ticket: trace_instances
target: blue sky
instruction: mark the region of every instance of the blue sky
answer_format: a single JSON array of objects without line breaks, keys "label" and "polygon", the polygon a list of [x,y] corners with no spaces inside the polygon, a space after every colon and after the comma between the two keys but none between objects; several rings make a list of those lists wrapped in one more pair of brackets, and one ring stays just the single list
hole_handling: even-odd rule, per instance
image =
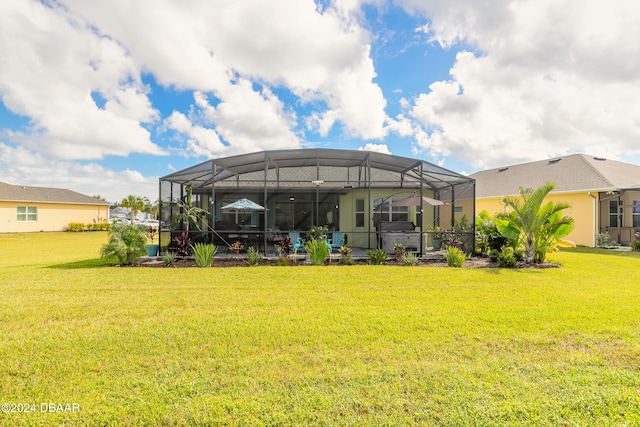
[{"label": "blue sky", "polygon": [[638,8],[629,0],[604,5],[596,0],[493,0],[490,8],[475,0],[325,0],[265,0],[261,1],[221,0],[87,2],[82,0],[17,0],[4,5],[0,20],[0,53],[4,59],[0,72],[0,179],[17,184],[61,187],[118,201],[130,193],[156,199],[158,177],[211,158],[267,149],[318,147],[373,150],[423,159],[463,173],[580,152],[640,164],[640,33]]}]

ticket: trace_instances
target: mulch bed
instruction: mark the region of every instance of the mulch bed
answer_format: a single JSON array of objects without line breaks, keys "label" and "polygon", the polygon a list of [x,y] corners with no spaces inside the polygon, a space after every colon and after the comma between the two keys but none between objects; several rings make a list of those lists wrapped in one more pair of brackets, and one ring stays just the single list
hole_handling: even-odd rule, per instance
[{"label": "mulch bed", "polygon": [[[212,267],[245,267],[249,266],[248,261],[243,257],[230,257],[228,258],[214,258]],[[491,261],[489,258],[479,257],[473,257],[465,262],[462,268],[499,268],[496,262]],[[446,260],[434,259],[422,259],[414,266],[419,267],[448,267]],[[139,266],[146,267],[158,267],[167,268],[161,258],[143,258],[140,262]],[[541,264],[528,264],[521,262],[515,267],[519,269],[526,268],[557,268],[562,266],[559,264],[546,262]],[[184,268],[197,267],[194,259],[187,258],[185,259],[178,259],[173,263],[173,268]],[[275,266],[279,265],[279,258],[264,258],[259,263],[260,266]],[[300,258],[297,262],[290,260],[288,266],[291,267],[312,265]],[[403,266],[402,262],[392,258],[387,261],[385,265],[390,266]],[[354,265],[364,265],[368,264],[368,259],[354,259]],[[342,266],[337,260],[333,260],[329,265],[341,267]]]}]

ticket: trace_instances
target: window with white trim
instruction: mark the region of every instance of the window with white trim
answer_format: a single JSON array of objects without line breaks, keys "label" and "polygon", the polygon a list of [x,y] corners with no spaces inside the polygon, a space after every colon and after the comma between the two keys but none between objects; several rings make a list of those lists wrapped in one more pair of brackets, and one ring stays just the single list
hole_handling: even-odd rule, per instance
[{"label": "window with white trim", "polygon": [[37,221],[37,207],[33,206],[17,206],[17,222],[33,222]]},{"label": "window with white trim", "polygon": [[374,205],[376,212],[376,220],[387,222],[388,221],[409,221],[409,208],[405,206],[389,206],[394,202],[405,199],[402,197],[401,197],[387,199],[382,205],[384,199],[379,198],[374,199]]},{"label": "window with white trim", "polygon": [[632,204],[633,204],[632,214],[633,226],[635,228],[640,228],[640,200],[633,200]]},{"label": "window with white trim", "polygon": [[364,199],[356,199],[355,214],[355,227],[364,227],[365,225],[365,203]]}]

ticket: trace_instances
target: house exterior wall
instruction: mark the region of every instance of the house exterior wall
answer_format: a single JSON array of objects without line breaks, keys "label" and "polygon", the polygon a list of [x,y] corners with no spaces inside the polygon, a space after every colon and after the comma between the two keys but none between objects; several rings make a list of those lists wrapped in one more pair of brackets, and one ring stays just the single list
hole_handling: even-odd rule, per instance
[{"label": "house exterior wall", "polygon": [[[339,218],[338,230],[348,234],[348,242],[349,246],[360,247],[377,247],[375,228],[373,221],[373,212],[374,208],[373,204],[376,199],[384,199],[393,195],[393,199],[397,200],[413,196],[414,190],[388,189],[371,189],[370,199],[368,189],[355,189],[346,194],[340,196],[339,203],[339,207],[340,211]],[[428,205],[424,205],[424,214],[422,220],[422,225],[418,223],[418,214],[419,207],[408,207],[408,220],[413,222],[416,226],[416,231],[425,231],[428,226],[433,225],[434,217],[434,210],[432,206]],[[364,201],[364,223],[362,227],[356,227],[356,204],[359,199]],[[428,191],[424,191],[423,196],[433,197],[433,193]]]},{"label": "house exterior wall", "polygon": [[[50,231],[61,231],[65,229],[70,222],[90,223],[97,222],[101,220],[108,221],[109,209],[109,205],[92,205],[28,202],[0,201],[0,232],[27,232]],[[37,207],[37,217],[35,221],[17,221],[17,206]]]},{"label": "house exterior wall", "polygon": [[[552,194],[546,197],[544,202],[553,201],[554,203],[561,202],[565,202],[571,205],[570,209],[565,210],[565,214],[567,214],[574,218],[575,229],[564,239],[572,241],[578,245],[593,247],[595,246],[595,234],[598,233],[598,198],[597,193],[592,196],[587,192],[580,193]],[[505,208],[502,202],[502,197],[494,198],[476,199],[476,214],[484,210],[493,215],[499,212],[504,212]]]},{"label": "house exterior wall", "polygon": [[[607,233],[616,241],[621,244],[626,245],[630,243],[634,238],[635,231],[640,230],[640,212],[633,212],[640,209],[640,191],[627,190],[619,194],[614,194],[600,193],[600,201],[599,212],[600,218],[599,222],[600,226],[600,232]],[[610,218],[617,215],[610,213],[610,202],[615,202],[615,204],[622,207],[622,220],[619,224],[613,225]]]}]

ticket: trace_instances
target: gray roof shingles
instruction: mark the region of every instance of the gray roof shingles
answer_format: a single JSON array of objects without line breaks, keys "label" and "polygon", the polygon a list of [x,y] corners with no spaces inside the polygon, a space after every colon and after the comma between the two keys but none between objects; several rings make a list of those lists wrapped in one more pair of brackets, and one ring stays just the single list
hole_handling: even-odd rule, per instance
[{"label": "gray roof shingles", "polygon": [[482,171],[471,175],[476,181],[476,198],[482,198],[499,197],[519,194],[519,188],[535,188],[547,182],[552,182],[555,186],[554,192],[570,192],[593,191],[640,188],[640,166],[622,162],[581,154],[575,154],[557,158]]},{"label": "gray roof shingles", "polygon": [[8,184],[0,181],[0,201],[27,202],[55,203],[70,204],[82,204],[105,205],[109,205],[109,203],[102,200],[66,189],[24,186]]}]

